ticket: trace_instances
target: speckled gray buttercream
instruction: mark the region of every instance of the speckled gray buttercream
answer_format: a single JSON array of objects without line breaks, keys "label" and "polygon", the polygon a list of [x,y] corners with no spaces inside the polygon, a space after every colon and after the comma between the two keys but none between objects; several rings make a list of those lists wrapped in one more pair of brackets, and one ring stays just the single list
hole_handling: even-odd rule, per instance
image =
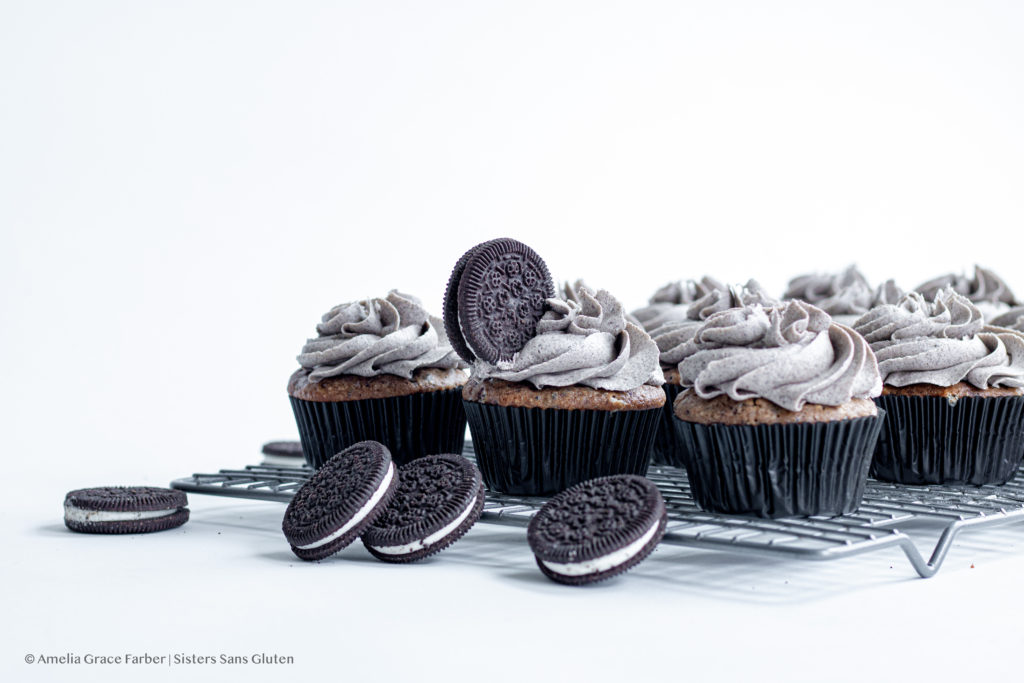
[{"label": "speckled gray buttercream", "polygon": [[1008,310],[989,321],[992,326],[1007,328],[1022,332],[1024,332],[1024,306],[1018,306]]},{"label": "speckled gray buttercream", "polygon": [[1024,302],[1017,301],[1015,296],[1003,279],[990,270],[976,265],[973,277],[969,277],[964,274],[949,274],[940,276],[919,285],[915,290],[928,300],[934,300],[940,290],[948,287],[957,293],[966,297],[974,303],[982,302],[1010,306]]},{"label": "speckled gray buttercream", "polygon": [[985,325],[982,314],[973,302],[949,288],[938,290],[935,301],[928,301],[922,294],[914,292],[905,295],[897,305],[883,305],[873,309],[857,321],[855,329],[867,339],[875,353],[884,382],[889,385],[899,387],[921,383],[947,387],[964,381],[980,389],[1024,386],[1024,334]]},{"label": "speckled gray buttercream", "polygon": [[418,298],[393,290],[384,298],[373,298],[338,305],[322,316],[322,321],[317,326],[318,337],[307,341],[297,359],[301,366],[310,371],[309,380],[314,382],[343,374],[367,377],[389,374],[410,379],[415,371],[425,368],[455,369],[467,366],[452,349],[440,320],[429,315]]},{"label": "speckled gray buttercream", "polygon": [[648,305],[632,312],[633,316],[646,331],[650,332],[666,323],[685,321],[689,319],[689,307],[696,301],[715,291],[728,292],[728,286],[709,276],[705,276],[699,281],[692,280],[671,282],[659,288],[649,300]]},{"label": "speckled gray buttercream", "polygon": [[665,381],[658,360],[658,348],[642,329],[626,320],[621,304],[604,289],[594,293],[583,286],[576,291],[579,302],[555,298],[547,299],[549,309],[538,323],[536,333],[510,362],[494,365],[481,360],[473,365],[473,376],[482,379],[500,379],[515,382],[527,382],[538,388],[580,385],[603,390],[628,391],[646,384],[660,386]]},{"label": "speckled gray buttercream", "polygon": [[650,321],[657,324],[645,327],[659,349],[660,359],[663,366],[674,366],[681,360],[684,347],[691,339],[704,320],[719,312],[729,309],[757,303],[767,307],[778,304],[756,280],[750,279],[744,287],[722,285],[721,288],[711,288],[695,300],[686,305],[677,307],[685,310],[685,315],[678,317],[663,316],[659,321]]},{"label": "speckled gray buttercream", "polygon": [[806,403],[837,406],[856,398],[869,398],[880,395],[882,384],[875,358],[866,341],[851,329],[835,323],[827,313],[801,301],[790,301],[768,309],[758,304],[723,311],[708,318],[697,330],[685,349],[679,367],[682,385],[693,389],[700,398],[711,399],[725,394],[734,401],[762,398],[788,410],[799,411]]}]

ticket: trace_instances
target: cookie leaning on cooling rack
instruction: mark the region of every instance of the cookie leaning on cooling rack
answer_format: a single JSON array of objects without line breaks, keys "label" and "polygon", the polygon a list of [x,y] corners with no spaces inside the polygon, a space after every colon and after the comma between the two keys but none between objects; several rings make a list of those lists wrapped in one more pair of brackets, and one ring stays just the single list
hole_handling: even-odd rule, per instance
[{"label": "cookie leaning on cooling rack", "polygon": [[653,482],[637,475],[615,475],[585,481],[562,492],[549,500],[530,521],[527,538],[541,572],[558,583],[577,585],[601,581],[626,571],[645,559],[654,549],[664,534],[667,521],[667,512],[662,495]]},{"label": "cookie leaning on cooling rack", "polygon": [[183,525],[189,518],[186,493],[179,491],[155,487],[141,487],[101,487],[73,490],[66,495],[64,506],[64,520],[68,529],[81,533],[112,534],[147,533],[174,528]]},{"label": "cookie leaning on cooling rack", "polygon": [[382,561],[396,563],[408,563],[431,555],[449,546],[463,536],[479,520],[485,500],[484,489],[480,472],[474,464],[460,455],[443,454],[420,458],[404,465],[399,469],[400,481],[396,494],[387,508],[363,534],[362,541],[369,552]]},{"label": "cookie leaning on cooling rack", "polygon": [[388,450],[383,444],[373,441],[363,441],[350,446],[327,461],[297,492],[287,507],[282,524],[282,530],[296,556],[304,560],[312,561],[324,559],[349,545],[383,512],[397,490],[399,477]]}]

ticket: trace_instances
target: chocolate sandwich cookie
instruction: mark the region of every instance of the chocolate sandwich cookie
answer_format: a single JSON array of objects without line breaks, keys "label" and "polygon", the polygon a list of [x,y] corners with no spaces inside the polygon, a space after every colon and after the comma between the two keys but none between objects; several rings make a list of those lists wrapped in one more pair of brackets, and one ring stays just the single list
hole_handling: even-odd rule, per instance
[{"label": "chocolate sandwich cookie", "polygon": [[419,458],[399,468],[400,480],[397,492],[388,507],[363,534],[362,541],[371,554],[384,562],[405,563],[420,559],[446,548],[464,535],[480,517],[485,499],[481,475],[476,466],[460,455],[443,454]]},{"label": "chocolate sandwich cookie", "polygon": [[304,464],[304,459],[302,447],[300,441],[274,441],[263,444],[262,448],[263,460],[262,465],[282,467],[302,467]]},{"label": "chocolate sandwich cookie", "polygon": [[70,491],[66,496],[64,503],[64,518],[66,527],[73,531],[85,533],[110,534],[146,533],[174,528],[183,525],[189,518],[186,493],[179,491],[155,487],[98,487]]},{"label": "chocolate sandwich cookie", "polygon": [[446,289],[443,312],[445,329],[454,349],[471,364],[477,358],[492,363],[511,360],[534,334],[537,323],[545,312],[545,300],[555,295],[554,284],[546,265],[539,255],[525,244],[509,238],[500,238],[477,245],[462,256],[453,270]]},{"label": "chocolate sandwich cookie", "polygon": [[615,475],[586,481],[564,491],[547,502],[530,522],[527,537],[539,567],[546,576],[559,583],[575,585],[597,582],[626,571],[646,558],[653,550],[664,535],[667,519],[667,512],[661,493],[649,479],[633,475]]},{"label": "chocolate sandwich cookie", "polygon": [[384,445],[374,441],[363,441],[350,446],[330,459],[300,488],[287,507],[281,529],[298,558],[310,561],[324,559],[350,544],[385,510],[398,487],[399,477],[389,451]]}]

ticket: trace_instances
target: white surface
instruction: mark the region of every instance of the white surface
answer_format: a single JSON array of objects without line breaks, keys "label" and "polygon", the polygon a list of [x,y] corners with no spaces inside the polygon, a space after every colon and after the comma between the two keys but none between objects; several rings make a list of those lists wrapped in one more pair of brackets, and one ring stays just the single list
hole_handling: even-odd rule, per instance
[{"label": "white surface", "polygon": [[[636,306],[665,280],[708,273],[735,282],[754,276],[778,292],[791,274],[859,262],[873,281],[894,275],[903,286],[981,261],[1024,293],[1021,255],[1024,244],[1024,41],[1024,5],[1013,3],[508,3],[0,2],[0,400],[6,473],[0,671],[5,680],[67,680],[71,668],[26,667],[26,652],[277,652],[297,657],[282,673],[247,666],[250,678],[317,673],[347,680],[453,665],[453,679],[638,678],[638,674],[743,680],[903,679],[929,671],[936,680],[976,680],[1006,669],[1019,640],[1020,527],[963,539],[935,580],[917,580],[901,556],[869,557],[833,565],[777,564],[665,549],[622,580],[583,592],[548,584],[534,567],[521,533],[481,526],[446,554],[418,567],[386,567],[357,547],[320,566],[295,562],[279,532],[281,506],[194,498],[194,518],[184,529],[147,537],[100,538],[67,534],[59,524],[65,491],[94,484],[162,484],[187,473],[258,461],[261,442],[295,433],[284,388],[301,344],[322,312],[339,302],[400,287],[438,305],[449,269],[466,247],[497,234],[516,236],[538,249],[560,279],[582,276]],[[152,678],[239,676],[210,666],[152,671]],[[75,676],[125,681],[143,670],[77,667]],[[160,609],[157,626],[140,627],[139,612]]]}]

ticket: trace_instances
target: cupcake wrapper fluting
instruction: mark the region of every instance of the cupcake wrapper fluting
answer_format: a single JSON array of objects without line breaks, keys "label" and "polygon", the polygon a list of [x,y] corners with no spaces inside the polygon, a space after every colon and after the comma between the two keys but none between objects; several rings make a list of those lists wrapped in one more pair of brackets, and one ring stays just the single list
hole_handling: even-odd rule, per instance
[{"label": "cupcake wrapper fluting", "polygon": [[887,395],[876,399],[877,405],[889,414],[879,440],[871,473],[877,479],[913,485],[938,484],[1003,484],[1013,477],[1024,457],[1024,396],[994,397],[964,397],[952,403],[944,397]]},{"label": "cupcake wrapper fluting", "polygon": [[465,408],[479,466],[488,489],[504,493],[523,495],[546,495],[556,493],[585,480],[612,474],[646,474],[658,422],[662,414],[661,408],[614,411],[551,409],[507,407],[465,400]]},{"label": "cupcake wrapper fluting", "polygon": [[401,465],[419,457],[445,453],[462,454],[465,436],[466,419],[462,404],[460,388],[392,397],[333,402],[315,402],[290,397],[306,462],[317,469],[334,455],[353,444],[365,440],[378,441],[388,447],[395,463]]},{"label": "cupcake wrapper fluting", "polygon": [[676,428],[687,449],[685,465],[694,498],[701,508],[718,513],[751,515],[770,518],[801,515],[839,515],[854,512],[862,499],[873,452],[885,418],[885,411],[879,410],[878,416],[816,423],[743,425],[699,424],[676,419]]},{"label": "cupcake wrapper fluting", "polygon": [[683,467],[686,458],[682,451],[684,445],[675,428],[674,401],[683,388],[679,385],[666,382],[663,386],[666,396],[666,403],[662,410],[662,418],[658,424],[654,445],[652,451],[652,464],[667,464],[679,467]]}]

